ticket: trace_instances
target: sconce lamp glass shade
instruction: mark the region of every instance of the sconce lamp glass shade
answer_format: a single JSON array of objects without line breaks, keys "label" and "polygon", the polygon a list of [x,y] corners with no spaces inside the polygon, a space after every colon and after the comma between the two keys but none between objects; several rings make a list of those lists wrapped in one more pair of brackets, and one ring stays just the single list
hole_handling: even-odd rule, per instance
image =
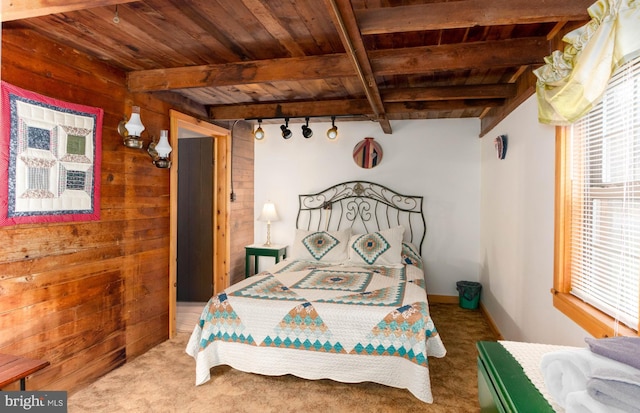
[{"label": "sconce lamp glass shade", "polygon": [[168,130],[161,130],[160,139],[158,143],[155,147],[159,157],[164,158],[168,158],[170,153],[171,153],[172,149],[168,141]]},{"label": "sconce lamp glass shade", "polygon": [[306,124],[304,125],[302,125],[302,134],[304,138],[311,138],[313,135],[313,131],[309,128],[308,123],[309,125],[309,117],[306,117]]},{"label": "sconce lamp glass shade", "polygon": [[276,211],[275,205],[271,202],[265,203],[261,212],[257,220],[262,222],[267,221],[267,236],[265,246],[271,246],[270,235],[270,229],[271,221],[279,221],[279,218]]},{"label": "sconce lamp glass shade", "polygon": [[335,116],[332,116],[332,126],[327,132],[327,137],[332,140],[336,139],[338,135],[337,127],[335,125]]},{"label": "sconce lamp glass shade", "polygon": [[146,127],[141,123],[140,112],[140,106],[133,106],[131,116],[129,120],[125,125],[125,127],[129,135],[139,137]]},{"label": "sconce lamp glass shade", "polygon": [[290,129],[288,127],[288,122],[289,118],[285,119],[285,125],[281,125],[282,135],[283,138],[285,139],[289,139],[292,137],[292,133]]}]

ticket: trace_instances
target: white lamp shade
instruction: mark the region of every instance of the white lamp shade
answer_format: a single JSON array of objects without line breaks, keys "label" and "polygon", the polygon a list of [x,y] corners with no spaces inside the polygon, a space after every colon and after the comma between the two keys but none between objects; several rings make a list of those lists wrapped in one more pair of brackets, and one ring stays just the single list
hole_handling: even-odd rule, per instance
[{"label": "white lamp shade", "polygon": [[130,136],[134,136],[139,137],[146,127],[141,123],[140,112],[140,106],[132,106],[132,112],[131,116],[129,120],[125,125],[127,132]]},{"label": "white lamp shade", "polygon": [[277,214],[276,209],[274,204],[270,202],[268,202],[264,204],[262,211],[257,220],[260,221],[264,221],[268,222],[280,220]]},{"label": "white lamp shade", "polygon": [[171,153],[172,149],[168,141],[168,130],[161,130],[160,134],[160,138],[158,144],[154,147],[159,157],[164,158],[168,158],[170,153]]}]

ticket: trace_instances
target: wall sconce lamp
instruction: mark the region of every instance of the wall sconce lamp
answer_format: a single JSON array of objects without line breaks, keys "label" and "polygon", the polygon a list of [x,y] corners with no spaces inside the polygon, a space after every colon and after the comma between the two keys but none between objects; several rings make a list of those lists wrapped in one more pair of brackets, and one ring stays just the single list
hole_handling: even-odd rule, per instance
[{"label": "wall sconce lamp", "polygon": [[257,219],[259,221],[267,221],[267,235],[266,242],[263,246],[271,246],[270,235],[270,229],[271,221],[278,221],[279,217],[276,211],[275,205],[271,202],[264,203],[264,205],[260,215]]},{"label": "wall sconce lamp", "polygon": [[142,124],[140,116],[140,106],[132,106],[132,113],[126,124],[124,120],[119,123],[118,128],[118,132],[123,138],[124,145],[131,148],[141,149],[143,146],[143,142],[140,138],[141,133],[145,130],[145,126]]},{"label": "wall sconce lamp", "polygon": [[285,125],[281,125],[282,135],[283,138],[285,139],[289,139],[292,137],[292,133],[290,129],[288,127],[289,118],[285,118]]},{"label": "wall sconce lamp", "polygon": [[264,139],[265,135],[264,131],[261,127],[262,119],[258,119],[258,127],[254,132],[254,137],[256,140],[260,140]]},{"label": "wall sconce lamp", "polygon": [[[121,136],[126,147],[137,149],[142,149],[144,145],[140,134],[145,130],[145,126],[141,122],[139,106],[132,106],[132,113],[130,119],[125,123],[124,119],[118,125],[118,132]],[[147,153],[151,156],[153,164],[159,168],[171,168],[171,162],[168,157],[172,150],[168,140],[168,130],[161,130],[160,134],[160,138],[158,142],[151,141],[147,149]]]},{"label": "wall sconce lamp", "polygon": [[327,137],[331,140],[333,140],[337,138],[338,134],[337,128],[335,125],[335,116],[332,116],[331,118],[332,122],[332,126],[327,132]]},{"label": "wall sconce lamp", "polygon": [[309,117],[306,117],[305,120],[306,120],[306,124],[304,125],[302,125],[302,134],[304,138],[310,138],[313,136],[313,132],[309,127]]},{"label": "wall sconce lamp", "polygon": [[151,142],[148,147],[147,151],[152,158],[155,166],[159,168],[171,168],[171,162],[169,159],[169,154],[171,153],[172,149],[168,141],[168,130],[160,130],[160,138],[158,142]]}]

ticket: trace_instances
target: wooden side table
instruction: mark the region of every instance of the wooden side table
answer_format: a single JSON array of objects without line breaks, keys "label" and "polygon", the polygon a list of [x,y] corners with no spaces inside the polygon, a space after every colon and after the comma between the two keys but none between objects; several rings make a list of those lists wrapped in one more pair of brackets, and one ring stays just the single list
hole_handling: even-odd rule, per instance
[{"label": "wooden side table", "polygon": [[32,359],[14,355],[0,354],[0,389],[11,383],[20,380],[20,390],[25,392],[26,386],[25,378],[51,364],[47,361]]},{"label": "wooden side table", "polygon": [[258,264],[258,259],[260,256],[269,257],[275,257],[275,263],[279,263],[281,259],[286,259],[286,245],[278,245],[274,244],[267,246],[260,244],[253,244],[245,247],[246,256],[245,261],[245,278],[250,277],[250,257],[254,255],[254,274],[259,273]]}]

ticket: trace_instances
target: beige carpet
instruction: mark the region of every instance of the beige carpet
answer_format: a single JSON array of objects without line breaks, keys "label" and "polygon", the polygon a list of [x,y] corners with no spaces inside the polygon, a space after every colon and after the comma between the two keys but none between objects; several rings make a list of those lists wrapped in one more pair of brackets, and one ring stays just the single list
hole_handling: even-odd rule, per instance
[{"label": "beige carpet", "polygon": [[496,339],[479,311],[462,309],[452,304],[431,304],[432,316],[448,352],[443,359],[430,359],[430,366],[434,404],[426,404],[420,401],[407,391],[370,383],[346,384],[325,380],[309,381],[290,376],[270,377],[240,372],[225,366],[212,368],[212,380],[196,388],[194,360],[184,352],[189,334],[181,333],[176,338],[163,343],[69,397],[69,413],[92,412],[216,412],[276,412],[280,413],[295,412],[368,412],[478,412],[477,392],[476,341]]}]

